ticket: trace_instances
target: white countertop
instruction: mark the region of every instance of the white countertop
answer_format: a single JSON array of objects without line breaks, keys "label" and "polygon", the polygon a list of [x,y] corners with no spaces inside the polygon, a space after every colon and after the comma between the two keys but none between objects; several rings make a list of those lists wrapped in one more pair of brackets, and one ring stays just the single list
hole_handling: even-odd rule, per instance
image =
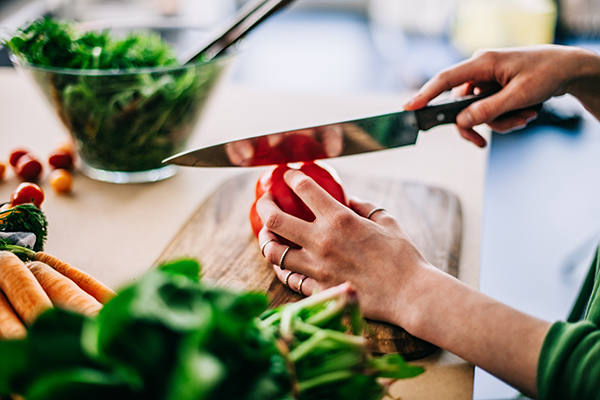
[{"label": "white countertop", "polygon": [[[237,169],[196,169],[186,168],[174,177],[158,183],[129,185],[120,185],[96,182],[80,174],[75,175],[74,192],[68,196],[54,194],[46,178],[40,183],[47,196],[42,207],[49,220],[49,237],[45,250],[90,273],[110,286],[117,288],[148,270],[166,246],[187,220],[217,186],[229,177],[245,171]],[[372,176],[410,180],[439,186],[457,195],[461,201],[463,216],[463,237],[458,278],[474,287],[478,286],[480,254],[482,200],[488,153],[461,139],[453,127],[445,126],[420,134],[417,145],[378,153],[331,160],[331,164],[343,173],[366,177]],[[338,97],[304,96],[265,92],[224,82],[206,111],[189,148],[262,133],[297,128],[399,110],[406,96],[369,95]],[[46,160],[52,149],[67,138],[65,130],[35,90],[11,69],[0,69],[0,160],[7,163],[9,153],[16,146],[26,146],[42,160]],[[439,352],[419,362],[426,367],[427,372],[416,379],[397,382],[392,388],[392,394],[401,395],[403,399],[472,399],[473,367],[461,359],[446,352]],[[0,199],[5,202],[20,181],[9,171],[6,181],[0,182]]]}]

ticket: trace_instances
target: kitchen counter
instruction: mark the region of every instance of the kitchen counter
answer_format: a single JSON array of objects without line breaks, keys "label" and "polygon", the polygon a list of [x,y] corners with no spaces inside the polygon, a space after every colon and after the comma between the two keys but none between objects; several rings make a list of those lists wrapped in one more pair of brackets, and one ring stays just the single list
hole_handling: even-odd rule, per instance
[{"label": "kitchen counter", "polygon": [[[75,175],[73,194],[67,196],[55,194],[45,179],[41,183],[47,197],[43,207],[50,224],[47,251],[90,273],[110,286],[117,288],[148,270],[166,246],[203,201],[226,179],[244,172],[239,169],[198,169],[186,168],[174,177],[158,183],[130,185],[120,185],[96,182],[80,174]],[[457,195],[461,201],[463,216],[463,233],[459,273],[459,279],[474,287],[478,286],[481,237],[480,233],[484,182],[488,153],[461,139],[452,126],[436,128],[419,136],[417,145],[378,153],[331,160],[331,164],[342,173],[365,177],[382,177],[421,182],[441,187]],[[262,133],[301,127],[399,110],[406,96],[384,95],[370,95],[330,97],[262,92],[250,87],[235,85],[225,81],[206,111],[189,148]],[[0,86],[3,94],[0,98],[0,160],[6,163],[11,150],[18,146],[26,146],[42,160],[46,160],[53,148],[67,139],[67,135],[50,108],[28,83],[11,69],[3,67],[0,71]],[[392,395],[401,395],[403,399],[472,399],[473,367],[461,359],[447,352],[441,351],[419,362],[427,369],[426,373],[415,379],[397,382],[392,388]],[[0,199],[7,199],[19,182],[10,171],[6,180],[0,183]]]}]

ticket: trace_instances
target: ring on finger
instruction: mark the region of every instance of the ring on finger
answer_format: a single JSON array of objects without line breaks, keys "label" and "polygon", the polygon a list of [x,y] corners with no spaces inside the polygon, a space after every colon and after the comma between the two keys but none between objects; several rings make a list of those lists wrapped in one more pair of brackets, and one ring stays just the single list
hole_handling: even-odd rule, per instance
[{"label": "ring on finger", "polygon": [[368,213],[368,214],[366,218],[369,219],[371,219],[371,216],[375,213],[379,211],[387,211],[383,208],[381,207],[377,207],[373,209]]},{"label": "ring on finger", "polygon": [[261,252],[264,258],[265,256],[264,250],[269,243],[273,242],[277,242],[277,240],[275,239],[268,239],[262,244],[260,250],[261,248]]},{"label": "ring on finger", "polygon": [[282,270],[286,269],[284,267],[284,259],[287,253],[290,249],[289,245],[283,252],[280,258],[279,265],[280,269]]},{"label": "ring on finger", "polygon": [[302,286],[304,282],[307,277],[306,275],[303,275],[298,284],[298,289],[297,291],[298,293],[303,295],[302,288]]},{"label": "ring on finger", "polygon": [[291,289],[291,287],[289,285],[289,277],[293,274],[295,273],[291,271],[289,271],[286,276],[284,280],[284,285]]}]

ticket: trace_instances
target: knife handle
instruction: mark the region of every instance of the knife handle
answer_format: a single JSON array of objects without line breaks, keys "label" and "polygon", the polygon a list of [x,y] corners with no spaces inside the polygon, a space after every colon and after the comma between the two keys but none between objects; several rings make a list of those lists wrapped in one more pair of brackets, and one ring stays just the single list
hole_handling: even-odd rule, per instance
[{"label": "knife handle", "polygon": [[[420,130],[427,130],[439,125],[456,123],[456,117],[460,112],[471,104],[477,101],[490,96],[498,92],[497,90],[474,95],[460,97],[450,101],[436,105],[427,106],[421,109],[414,111],[417,119],[418,126]],[[543,103],[539,103],[530,107],[514,110],[506,113],[499,117],[507,117],[515,115],[524,110],[533,110],[537,112],[541,110]]]}]

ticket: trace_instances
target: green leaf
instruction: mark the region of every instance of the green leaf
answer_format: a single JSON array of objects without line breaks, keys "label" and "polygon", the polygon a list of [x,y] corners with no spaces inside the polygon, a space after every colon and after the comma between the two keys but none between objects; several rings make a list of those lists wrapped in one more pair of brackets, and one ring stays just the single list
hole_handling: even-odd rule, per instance
[{"label": "green leaf", "polygon": [[200,278],[201,267],[198,261],[193,259],[180,259],[161,264],[158,268],[162,271],[172,274],[184,276],[194,281],[198,282]]},{"label": "green leaf", "polygon": [[377,372],[378,376],[386,378],[402,379],[411,378],[419,375],[424,372],[424,368],[419,366],[408,364],[404,360],[399,354],[388,354],[380,357],[376,357],[369,360],[367,364],[368,368],[372,369]]}]

